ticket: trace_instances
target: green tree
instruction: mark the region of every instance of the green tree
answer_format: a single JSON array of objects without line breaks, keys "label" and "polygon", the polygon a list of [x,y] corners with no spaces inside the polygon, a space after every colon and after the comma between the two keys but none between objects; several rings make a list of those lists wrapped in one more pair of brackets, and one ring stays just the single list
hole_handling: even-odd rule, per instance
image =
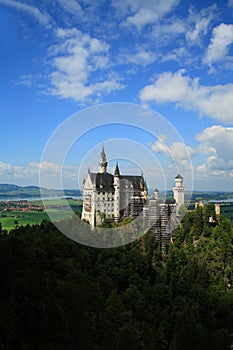
[{"label": "green tree", "polygon": [[183,219],[184,216],[187,212],[187,206],[186,208],[185,204],[181,204],[181,207],[180,205],[178,213]]}]

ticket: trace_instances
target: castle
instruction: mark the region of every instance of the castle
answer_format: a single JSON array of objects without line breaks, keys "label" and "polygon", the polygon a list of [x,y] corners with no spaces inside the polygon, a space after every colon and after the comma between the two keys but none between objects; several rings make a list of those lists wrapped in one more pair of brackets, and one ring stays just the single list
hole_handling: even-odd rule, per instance
[{"label": "castle", "polygon": [[143,227],[149,227],[151,231],[155,234],[156,238],[160,245],[163,251],[171,240],[172,222],[178,215],[179,208],[184,202],[184,194],[183,179],[181,175],[175,176],[175,187],[173,187],[173,198],[165,200],[159,198],[159,192],[156,188],[154,192],[154,198],[149,198],[146,182],[143,175],[138,176],[134,175],[121,175],[118,162],[116,164],[114,174],[108,173],[107,168],[108,163],[105,151],[103,146],[100,156],[99,163],[99,170],[96,174],[89,169],[87,175],[83,182],[83,201],[82,220],[86,221],[93,227],[100,224],[104,221],[119,223],[125,217],[129,217],[133,219],[140,215]]},{"label": "castle", "polygon": [[86,178],[83,183],[83,202],[82,219],[90,223],[93,227],[101,223],[103,219],[110,221],[119,222],[124,217],[129,217],[134,218],[140,214],[146,202],[148,193],[147,192],[147,187],[143,175],[139,176],[131,175],[121,175],[118,163],[116,163],[115,171],[113,175],[107,172],[107,165],[108,165],[105,151],[103,146],[100,156],[99,163],[99,170],[96,174],[89,170]]}]

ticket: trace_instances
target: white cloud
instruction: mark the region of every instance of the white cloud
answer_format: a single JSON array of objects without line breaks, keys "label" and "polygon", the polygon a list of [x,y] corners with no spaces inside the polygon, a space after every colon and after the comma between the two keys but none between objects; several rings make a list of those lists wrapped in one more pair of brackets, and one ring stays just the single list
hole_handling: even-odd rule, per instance
[{"label": "white cloud", "polygon": [[146,8],[141,8],[135,15],[131,16],[128,17],[125,23],[125,24],[130,25],[134,25],[139,29],[137,30],[141,30],[144,25],[155,22],[158,18],[158,14],[155,12],[151,12],[150,9]]},{"label": "white cloud", "polygon": [[58,43],[50,48],[50,55],[53,56],[51,60],[52,72],[50,76],[52,87],[49,91],[51,94],[56,95],[61,98],[70,98],[82,102],[94,95],[100,96],[103,93],[108,93],[114,90],[121,89],[123,86],[116,75],[108,73],[107,75],[106,70],[110,67],[110,62],[108,56],[108,52],[109,48],[106,42],[101,41],[88,35],[83,33],[76,29],[57,29],[57,35]]},{"label": "white cloud", "polygon": [[184,145],[184,144],[180,142],[176,142],[172,144],[170,148],[170,151],[173,156],[175,160],[181,162],[188,161],[195,155],[195,151],[192,147]]},{"label": "white cloud", "polygon": [[54,163],[46,162],[41,163],[31,162],[24,166],[14,165],[6,163],[0,162],[0,175],[8,175],[15,179],[29,177],[33,177],[37,178],[39,174],[39,171],[43,172],[49,175],[56,174],[60,171],[61,171],[61,166],[58,165]]},{"label": "white cloud", "polygon": [[140,93],[140,97],[142,101],[154,101],[160,103],[174,102],[175,101],[177,102],[182,99],[185,95],[189,87],[189,83],[188,78],[182,77],[183,71],[180,71],[174,74],[170,72],[166,72],[159,75],[157,81],[152,85],[148,85],[143,88]]},{"label": "white cloud", "polygon": [[113,2],[113,7],[114,5],[123,16],[123,14],[128,15],[126,19],[123,23],[123,25],[130,26],[135,26],[140,31],[145,25],[155,23],[159,19],[163,17],[173,10],[178,4],[180,0],[147,0],[143,1],[137,0],[134,1],[128,0],[124,1],[117,1]]},{"label": "white cloud", "polygon": [[193,45],[194,44],[201,44],[202,39],[208,32],[211,23],[216,17],[216,5],[207,8],[205,8],[200,11],[196,12],[192,6],[190,7],[189,12],[189,16],[187,21],[189,24],[189,28],[187,31],[186,35],[186,39],[188,43]]},{"label": "white cloud", "polygon": [[217,9],[216,4],[207,8],[204,8],[200,11],[196,11],[192,5],[189,9],[189,13],[187,17],[180,18],[176,16],[172,16],[165,19],[157,23],[153,26],[152,35],[154,37],[160,42],[160,46],[166,44],[173,41],[175,37],[180,37],[179,46],[185,46],[195,45],[201,45],[203,37],[207,35],[213,20],[216,19],[216,13]]},{"label": "white cloud", "polygon": [[157,140],[153,143],[148,144],[153,152],[158,153],[160,153],[171,159],[180,166],[182,166],[185,168],[190,168],[191,164],[191,158],[195,155],[195,151],[192,147],[188,146],[181,142],[174,142],[169,146],[167,143],[167,139],[166,135],[160,135]]},{"label": "white cloud", "polygon": [[47,29],[49,29],[51,28],[53,24],[53,20],[48,14],[43,12],[39,9],[36,7],[31,6],[14,0],[0,0],[0,3],[9,6],[25,13],[30,16],[34,17],[35,20],[39,22],[39,24],[43,26]]},{"label": "white cloud", "polygon": [[233,25],[231,24],[227,24],[221,23],[221,24],[213,29],[211,41],[210,45],[208,46],[206,54],[204,58],[204,63],[211,65],[213,63],[226,59],[230,47],[233,43]]},{"label": "white cloud", "polygon": [[233,161],[232,157],[233,151],[233,127],[224,127],[219,125],[215,125],[205,129],[196,137],[200,144],[197,150],[207,156],[206,160],[204,164],[200,165],[199,170],[206,171],[224,171],[233,170]]},{"label": "white cloud", "polygon": [[13,169],[12,165],[8,163],[0,162],[0,176],[5,175],[11,175],[13,173]]},{"label": "white cloud", "polygon": [[188,65],[191,62],[193,62],[193,58],[190,54],[185,47],[180,47],[172,50],[166,54],[162,55],[161,60],[162,62],[171,61],[175,61],[179,63],[183,62],[182,63],[182,65],[185,61]]},{"label": "white cloud", "polygon": [[153,143],[149,142],[148,144],[153,152],[163,153],[167,156],[169,157],[169,151],[168,147],[165,142],[167,141],[167,136],[165,135],[160,135],[157,140]]},{"label": "white cloud", "polygon": [[[215,184],[219,187],[217,188],[222,188],[230,190],[232,185],[229,179],[233,177],[233,161],[232,157],[233,151],[233,127],[224,127],[219,125],[215,125],[205,129],[195,137],[200,144],[195,149],[186,145],[181,142],[175,142],[170,145],[168,143],[168,138],[164,135],[159,136],[158,140],[153,143],[148,144],[153,152],[164,155],[166,157],[174,161],[178,170],[184,175],[186,183],[189,179],[188,176],[190,176],[192,169],[192,164],[191,160],[194,156],[195,167],[193,168],[195,181],[199,188],[207,189],[202,186],[209,188],[210,183]],[[169,166],[164,165],[165,172],[169,172]]]},{"label": "white cloud", "polygon": [[29,163],[29,166],[33,168],[33,169],[37,169],[38,173],[40,170],[40,172],[53,173],[53,174],[61,171],[62,168],[61,165],[57,164],[53,162],[50,162],[44,161],[41,163],[33,162]]},{"label": "white cloud", "polygon": [[175,36],[181,35],[187,32],[187,24],[185,20],[181,20],[181,19],[172,17],[165,21],[161,22],[163,23],[155,24],[153,27],[152,33],[152,37],[155,37],[158,41],[158,39],[162,39],[163,41],[167,42],[167,40],[173,40],[172,38]]},{"label": "white cloud", "polygon": [[77,167],[62,164],[58,164],[53,162],[44,161],[40,163],[34,162],[28,163],[28,167],[33,170],[38,174],[40,173],[40,175],[48,177],[54,176],[53,177],[61,177],[61,173],[66,179],[77,179]]},{"label": "white cloud", "polygon": [[233,0],[228,0],[228,6],[233,7]]},{"label": "white cloud", "polygon": [[131,63],[140,66],[146,66],[149,64],[150,64],[156,60],[156,53],[148,49],[145,49],[141,47],[140,49],[138,48],[137,48],[136,52],[132,53],[124,52],[120,54],[120,56],[119,60],[121,64],[127,64]]},{"label": "white cloud", "polygon": [[19,78],[15,81],[12,82],[16,85],[22,85],[29,88],[30,87],[34,85],[40,86],[40,83],[43,77],[43,75],[41,74],[30,74],[26,75],[23,75],[19,76]]},{"label": "white cloud", "polygon": [[171,72],[165,72],[159,75],[154,84],[148,85],[143,88],[140,93],[140,98],[143,102],[168,103],[174,103],[178,106],[185,108],[185,109],[198,111],[202,115],[206,115],[222,122],[232,122],[233,120],[232,112],[233,108],[233,84],[218,85],[210,86],[200,85],[198,78],[192,79],[184,75],[184,70],[180,70],[174,74]]},{"label": "white cloud", "polygon": [[74,14],[78,16],[82,15],[83,13],[82,9],[80,5],[77,1],[73,0],[57,0],[59,4],[60,5],[62,6],[64,10],[71,14]]},{"label": "white cloud", "polygon": [[210,21],[208,18],[201,18],[198,20],[197,21],[195,25],[195,28],[187,32],[189,33],[186,34],[186,38],[189,43],[195,43],[199,41],[201,35],[206,35],[207,33],[208,26]]},{"label": "white cloud", "polygon": [[32,166],[30,164],[26,166],[22,166],[14,165],[8,163],[0,162],[0,170],[1,182],[6,181],[10,180],[8,181],[15,182],[17,179],[22,178],[27,178],[29,177],[38,175],[38,171]]},{"label": "white cloud", "polygon": [[35,162],[31,162],[23,166],[22,165],[18,165],[0,162],[0,183],[17,183],[22,185],[26,185],[30,184],[39,185],[39,173],[43,184],[47,185],[43,187],[54,188],[60,188],[61,184],[61,180],[76,186],[77,184],[77,174],[78,168],[74,166],[65,165],[61,165],[53,162],[44,161],[41,163]]}]

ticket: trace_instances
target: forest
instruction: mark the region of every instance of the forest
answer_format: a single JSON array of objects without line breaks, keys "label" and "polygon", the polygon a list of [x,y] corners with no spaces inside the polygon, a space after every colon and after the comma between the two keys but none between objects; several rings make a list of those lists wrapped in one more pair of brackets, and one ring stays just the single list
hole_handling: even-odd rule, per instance
[{"label": "forest", "polygon": [[33,349],[56,350],[64,349],[93,350],[159,350],[230,349],[233,339],[233,234],[231,221],[221,214],[212,221],[208,219],[214,216],[214,205],[209,205],[186,213],[180,225],[173,234],[172,242],[166,254],[160,253],[153,235],[149,232],[140,239],[122,247],[105,249],[87,247],[77,243],[60,233],[52,223],[44,221],[39,225],[21,226],[8,233],[1,229],[0,240],[0,277],[1,281],[0,296],[0,349],[9,350]]}]

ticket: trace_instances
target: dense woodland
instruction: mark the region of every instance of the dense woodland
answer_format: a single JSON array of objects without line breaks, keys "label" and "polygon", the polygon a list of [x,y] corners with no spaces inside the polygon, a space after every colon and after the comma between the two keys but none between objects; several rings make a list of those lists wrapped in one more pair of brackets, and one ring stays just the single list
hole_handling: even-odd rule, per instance
[{"label": "dense woodland", "polygon": [[232,342],[233,324],[233,236],[231,222],[223,216],[211,223],[208,218],[214,214],[212,205],[186,213],[180,227],[174,232],[173,241],[166,255],[160,254],[153,236],[149,233],[133,243],[119,248],[102,249],[86,247],[71,240],[60,233],[53,224],[46,221],[39,225],[19,227],[8,234],[2,231],[0,237],[0,266],[1,270],[0,307],[0,349],[39,349],[49,350],[64,349],[118,350],[131,349],[187,350],[198,349],[229,350]]}]

